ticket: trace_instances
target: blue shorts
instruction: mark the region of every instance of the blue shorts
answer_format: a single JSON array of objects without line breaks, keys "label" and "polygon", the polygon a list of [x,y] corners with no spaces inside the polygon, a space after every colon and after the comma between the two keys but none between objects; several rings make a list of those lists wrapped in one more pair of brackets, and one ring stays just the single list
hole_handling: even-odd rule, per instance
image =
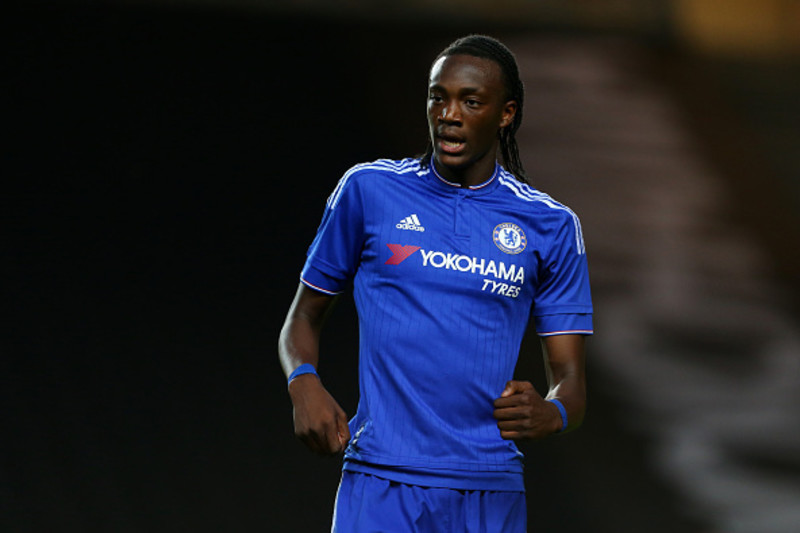
[{"label": "blue shorts", "polygon": [[527,518],[525,494],[521,492],[462,490],[414,486],[391,481],[363,473],[344,471],[337,495],[333,520],[332,533],[454,533],[525,533]]}]

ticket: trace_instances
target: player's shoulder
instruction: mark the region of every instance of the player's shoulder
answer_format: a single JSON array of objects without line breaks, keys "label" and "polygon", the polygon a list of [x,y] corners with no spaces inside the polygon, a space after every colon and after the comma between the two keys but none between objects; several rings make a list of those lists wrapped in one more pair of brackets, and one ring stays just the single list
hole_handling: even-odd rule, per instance
[{"label": "player's shoulder", "polygon": [[335,206],[340,196],[349,190],[362,190],[366,187],[380,183],[381,178],[394,178],[417,174],[421,169],[420,160],[416,158],[406,158],[401,160],[387,159],[378,159],[373,161],[360,163],[349,168],[343,175],[328,200],[328,205]]},{"label": "player's shoulder", "polygon": [[419,158],[406,158],[397,160],[393,159],[378,159],[373,161],[360,163],[353,166],[345,172],[344,178],[354,176],[358,179],[363,179],[376,176],[381,176],[404,175],[419,172],[421,167]]},{"label": "player's shoulder", "polygon": [[585,250],[581,225],[579,218],[570,208],[554,199],[549,195],[525,183],[521,182],[504,169],[499,176],[501,186],[506,195],[506,201],[514,203],[514,208],[520,212],[525,212],[532,216],[531,220],[536,220],[536,225],[546,233],[558,234],[561,229],[566,229],[570,236],[563,242],[574,242],[575,248],[578,254],[584,254]]},{"label": "player's shoulder", "polygon": [[551,215],[557,218],[577,218],[577,215],[566,205],[556,200],[548,194],[535,188],[528,184],[520,181],[513,175],[504,169],[501,169],[499,176],[500,189],[504,192],[505,200],[513,204],[516,204],[515,208],[525,211]]}]

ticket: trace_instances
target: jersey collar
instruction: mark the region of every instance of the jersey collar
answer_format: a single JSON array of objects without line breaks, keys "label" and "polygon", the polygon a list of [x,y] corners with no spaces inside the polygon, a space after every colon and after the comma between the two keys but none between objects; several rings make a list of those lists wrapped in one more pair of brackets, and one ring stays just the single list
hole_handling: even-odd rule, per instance
[{"label": "jersey collar", "polygon": [[490,178],[484,182],[477,185],[471,186],[464,188],[458,183],[448,181],[438,173],[431,157],[428,162],[429,173],[432,182],[440,187],[448,190],[469,192],[472,195],[487,193],[494,189],[499,183],[498,177],[502,169],[501,165],[496,161],[494,170]]}]

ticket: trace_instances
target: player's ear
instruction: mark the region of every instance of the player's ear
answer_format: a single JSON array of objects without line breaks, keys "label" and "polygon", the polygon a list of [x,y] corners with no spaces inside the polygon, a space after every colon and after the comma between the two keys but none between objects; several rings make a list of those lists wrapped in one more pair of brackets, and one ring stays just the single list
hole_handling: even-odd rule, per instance
[{"label": "player's ear", "polygon": [[500,128],[504,128],[512,123],[517,111],[517,102],[514,100],[508,100],[504,105],[501,117]]}]

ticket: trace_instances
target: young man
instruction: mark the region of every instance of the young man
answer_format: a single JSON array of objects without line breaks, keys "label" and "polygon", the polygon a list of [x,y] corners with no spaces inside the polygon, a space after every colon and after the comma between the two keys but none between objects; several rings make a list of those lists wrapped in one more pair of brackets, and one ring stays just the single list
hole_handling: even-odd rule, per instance
[{"label": "young man", "polygon": [[[453,43],[433,62],[429,79],[428,114],[430,142],[424,157],[399,161],[381,160],[353,167],[342,178],[328,200],[323,219],[301,275],[301,283],[281,333],[279,351],[294,408],[295,432],[313,451],[325,454],[344,452],[344,466],[335,509],[334,532],[391,531],[478,531],[512,533],[526,531],[522,456],[512,441],[543,438],[579,426],[585,409],[584,337],[592,333],[592,314],[586,258],[579,221],[569,209],[527,185],[514,138],[522,117],[524,91],[513,55],[504,45],[486,36],[468,36]],[[316,375],[320,330],[335,297],[352,283],[360,321],[359,409],[349,424],[343,411]],[[544,399],[529,382],[512,380],[521,342],[531,313],[545,350],[549,389]],[[496,162],[499,150],[505,169]]]}]

